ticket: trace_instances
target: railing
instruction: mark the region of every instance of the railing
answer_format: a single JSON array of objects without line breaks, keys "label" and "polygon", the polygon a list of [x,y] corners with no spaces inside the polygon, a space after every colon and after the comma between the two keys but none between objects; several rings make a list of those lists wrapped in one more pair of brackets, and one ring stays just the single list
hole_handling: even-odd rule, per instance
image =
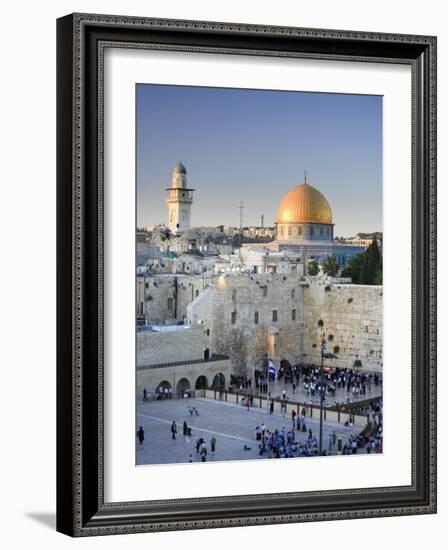
[{"label": "railing", "polygon": [[171,362],[160,363],[156,364],[148,365],[137,366],[137,371],[147,370],[154,369],[172,367],[195,364],[215,362],[219,361],[228,360],[229,356],[218,354],[213,354],[207,359],[203,358],[199,359],[187,360]]},{"label": "railing", "polygon": [[[298,416],[300,416],[304,408],[306,417],[319,419],[320,411],[319,405],[303,402],[302,403],[278,398],[269,398],[259,395],[253,397],[253,403],[252,407],[255,407],[267,410],[272,401],[273,404],[273,412],[282,412],[283,408],[286,415],[291,415],[292,410],[295,410]],[[332,406],[328,407],[323,407],[323,420],[337,423],[349,423],[355,426],[364,428],[367,424],[369,420],[369,415],[365,413],[353,412],[345,411],[340,408]],[[226,390],[210,389],[203,389],[201,390],[196,390],[196,397],[200,397],[233,403],[237,404],[241,404],[241,400],[251,396],[251,393],[242,393],[238,391],[230,392]]]}]

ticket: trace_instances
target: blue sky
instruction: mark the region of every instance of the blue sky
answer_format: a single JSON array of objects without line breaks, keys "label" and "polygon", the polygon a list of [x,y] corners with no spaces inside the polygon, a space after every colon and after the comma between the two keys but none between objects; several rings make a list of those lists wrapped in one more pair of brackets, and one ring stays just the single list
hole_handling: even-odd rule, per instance
[{"label": "blue sky", "polygon": [[304,169],[308,174],[308,182],[324,193],[332,208],[336,235],[348,236],[358,232],[382,231],[382,97],[373,96],[172,86],[139,84],[137,90],[137,226],[167,222],[167,208],[165,202],[165,188],[170,186],[172,170],[176,162],[181,160],[187,168],[189,186],[196,189],[192,213],[192,225],[239,225],[239,202],[245,202],[243,225],[255,225],[260,214],[264,214],[266,226],[273,224],[277,207],[286,191],[303,182]]}]

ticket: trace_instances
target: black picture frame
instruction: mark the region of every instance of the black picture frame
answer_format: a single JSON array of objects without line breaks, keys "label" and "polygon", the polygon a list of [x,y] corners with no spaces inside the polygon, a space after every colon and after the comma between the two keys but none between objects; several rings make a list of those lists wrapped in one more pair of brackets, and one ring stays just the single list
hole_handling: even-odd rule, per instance
[{"label": "black picture frame", "polygon": [[[57,530],[70,536],[83,536],[183,529],[189,529],[431,513],[436,513],[436,37],[299,28],[87,14],[71,14],[57,21],[57,385]],[[102,472],[103,336],[103,224],[102,147],[102,55],[106,44],[132,48],[151,45],[162,48],[220,53],[231,53],[386,63],[405,63],[412,67],[412,200],[412,428],[412,484],[408,486],[240,496],[158,501],[132,502],[104,503]]]}]

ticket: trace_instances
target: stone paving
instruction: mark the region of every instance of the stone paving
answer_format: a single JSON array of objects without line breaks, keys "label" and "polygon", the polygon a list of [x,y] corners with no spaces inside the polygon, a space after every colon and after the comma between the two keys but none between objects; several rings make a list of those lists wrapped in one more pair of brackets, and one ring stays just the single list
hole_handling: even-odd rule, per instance
[{"label": "stone paving", "polygon": [[[291,418],[278,413],[269,414],[265,409],[253,408],[247,411],[246,407],[239,405],[201,398],[177,399],[139,401],[137,408],[137,427],[142,426],[146,435],[143,444],[136,443],[136,461],[138,465],[149,464],[184,463],[189,462],[189,455],[193,454],[193,462],[201,460],[195,449],[195,442],[200,436],[207,441],[208,449],[207,461],[244,460],[260,459],[258,443],[255,439],[255,428],[264,423],[267,429],[272,430],[292,427]],[[345,444],[351,434],[359,433],[361,428],[344,427],[342,424],[325,422],[323,434],[324,449],[328,448],[329,434],[335,431]],[[306,419],[306,429],[311,428],[314,436],[319,438],[319,419]],[[172,439],[170,428],[172,420],[176,420],[178,431],[176,441]],[[184,437],[182,430],[184,419],[192,430],[192,437]],[[210,453],[210,438],[214,435],[217,441],[215,454]],[[296,432],[296,440],[303,442],[307,439],[308,434]],[[199,416],[190,416],[187,406],[198,408]],[[244,446],[249,449],[244,451]],[[363,449],[357,451],[362,453]]]}]

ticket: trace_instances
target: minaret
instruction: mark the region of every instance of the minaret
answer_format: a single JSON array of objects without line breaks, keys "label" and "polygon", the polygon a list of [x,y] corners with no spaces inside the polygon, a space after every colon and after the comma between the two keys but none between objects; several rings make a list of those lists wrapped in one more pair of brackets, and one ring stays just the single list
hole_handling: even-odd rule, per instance
[{"label": "minaret", "polygon": [[172,233],[179,234],[190,228],[191,220],[191,208],[193,201],[193,193],[194,189],[187,188],[187,172],[185,166],[179,161],[175,166],[173,170],[171,187],[166,189],[167,193],[166,201],[168,205],[168,226]]}]

